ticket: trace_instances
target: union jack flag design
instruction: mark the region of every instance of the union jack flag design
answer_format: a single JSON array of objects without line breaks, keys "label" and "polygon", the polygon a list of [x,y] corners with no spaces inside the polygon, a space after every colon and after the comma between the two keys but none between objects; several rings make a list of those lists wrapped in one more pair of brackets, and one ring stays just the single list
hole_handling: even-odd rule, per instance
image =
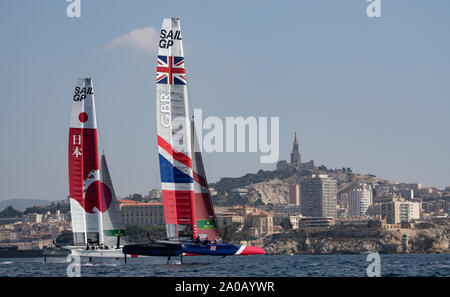
[{"label": "union jack flag design", "polygon": [[170,56],[164,56],[158,55],[157,64],[157,71],[156,82],[160,84],[179,85],[186,85],[186,75],[184,63],[184,57]]}]

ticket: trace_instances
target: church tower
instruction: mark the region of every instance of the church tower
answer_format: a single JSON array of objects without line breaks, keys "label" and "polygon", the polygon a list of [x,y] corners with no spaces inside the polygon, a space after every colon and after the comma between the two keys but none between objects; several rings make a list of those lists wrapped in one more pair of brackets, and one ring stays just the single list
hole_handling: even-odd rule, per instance
[{"label": "church tower", "polygon": [[297,132],[294,132],[294,138],[293,147],[291,155],[291,165],[292,167],[297,169],[300,167],[301,163],[301,156],[299,152],[299,142],[297,138]]}]

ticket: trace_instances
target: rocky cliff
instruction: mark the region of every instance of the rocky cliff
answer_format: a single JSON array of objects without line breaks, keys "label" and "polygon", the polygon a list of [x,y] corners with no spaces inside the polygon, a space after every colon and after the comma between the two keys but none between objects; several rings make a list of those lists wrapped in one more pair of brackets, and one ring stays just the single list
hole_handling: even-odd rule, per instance
[{"label": "rocky cliff", "polygon": [[249,203],[255,203],[259,199],[265,204],[271,203],[274,204],[287,204],[289,197],[289,185],[287,182],[279,180],[280,179],[276,178],[266,182],[257,183],[246,187],[249,191]]},{"label": "rocky cliff", "polygon": [[[381,230],[377,229],[373,230],[338,230],[334,229],[326,231],[310,233],[303,231],[292,231],[286,234],[275,234],[271,238],[266,240],[264,248],[268,254],[349,254],[370,252],[389,253],[450,253],[449,245],[450,237],[450,229],[447,222],[445,225],[436,225],[431,228],[421,229]],[[405,234],[408,241],[406,247],[402,242]]]}]

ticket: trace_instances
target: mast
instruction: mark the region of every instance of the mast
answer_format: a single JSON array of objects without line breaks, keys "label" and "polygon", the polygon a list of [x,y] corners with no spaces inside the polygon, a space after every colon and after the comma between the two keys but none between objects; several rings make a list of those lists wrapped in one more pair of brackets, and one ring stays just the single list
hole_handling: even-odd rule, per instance
[{"label": "mast", "polygon": [[162,25],[157,63],[156,89],[157,115],[157,132],[161,182],[167,234],[169,239],[191,239],[197,236],[197,231],[193,183],[190,123],[188,111],[188,103],[182,39],[179,19],[173,18],[165,18]]}]

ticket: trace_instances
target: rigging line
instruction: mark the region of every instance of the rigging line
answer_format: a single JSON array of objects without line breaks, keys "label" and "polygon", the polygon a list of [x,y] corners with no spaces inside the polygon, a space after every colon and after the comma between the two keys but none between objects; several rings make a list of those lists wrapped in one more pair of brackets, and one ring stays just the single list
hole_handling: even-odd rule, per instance
[{"label": "rigging line", "polygon": [[[100,129],[100,124],[98,123],[102,121],[97,121],[97,131],[98,139],[100,140],[100,144],[101,150],[103,155],[105,155],[105,149],[103,140],[102,135],[102,129]],[[100,152],[100,149],[99,150]]]},{"label": "rigging line", "polygon": [[98,137],[100,141],[100,143],[102,154],[105,154],[104,147],[104,145],[102,137],[102,129],[100,129],[100,125],[99,122],[101,121],[97,121],[97,131]]},{"label": "rigging line", "polygon": [[188,109],[190,112],[190,116],[188,120],[191,121],[189,120],[194,120],[194,109],[192,103],[190,99],[191,98],[191,94],[189,88],[186,86],[187,93]]}]

